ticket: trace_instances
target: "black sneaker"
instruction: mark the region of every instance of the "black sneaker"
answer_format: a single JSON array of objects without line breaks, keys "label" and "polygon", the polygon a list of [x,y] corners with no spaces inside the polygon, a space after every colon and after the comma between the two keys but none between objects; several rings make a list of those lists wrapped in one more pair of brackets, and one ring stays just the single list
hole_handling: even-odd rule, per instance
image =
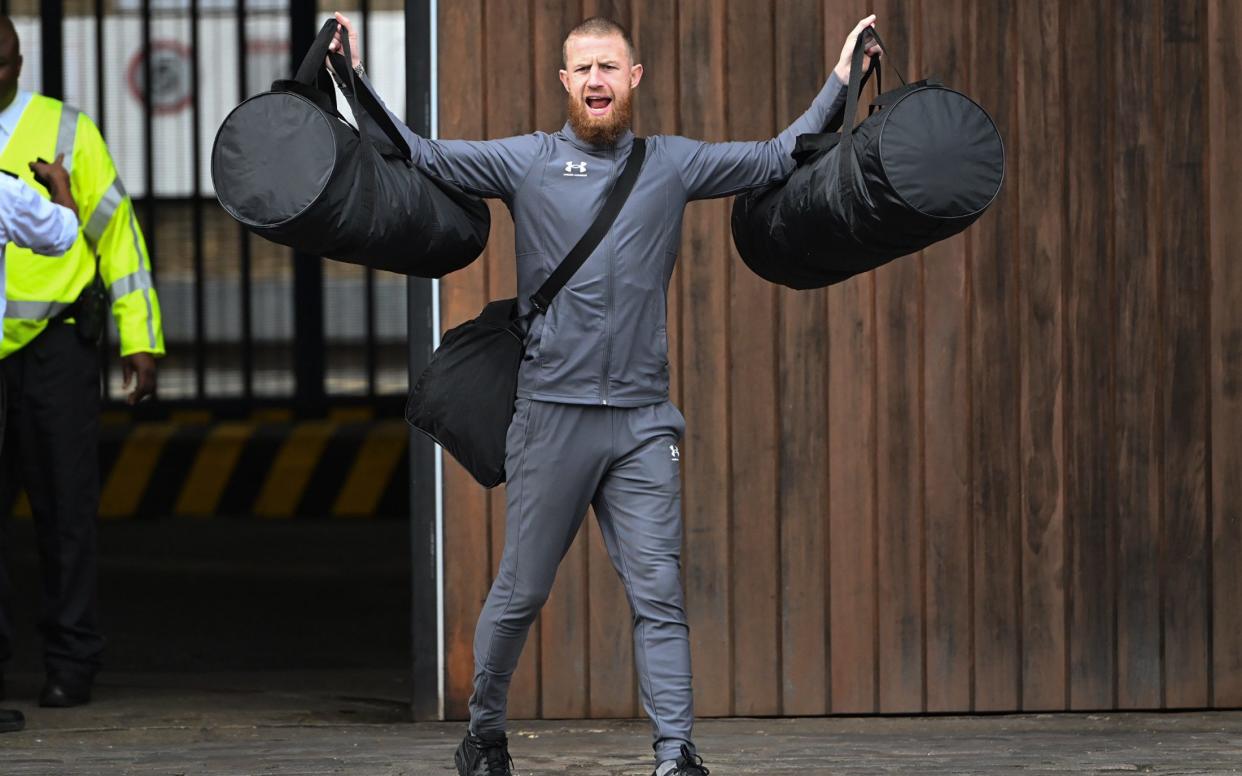
[{"label": "black sneaker", "polygon": [[485,738],[468,733],[457,749],[454,758],[459,776],[512,776],[512,760],[507,750],[507,738],[503,735],[498,738]]},{"label": "black sneaker", "polygon": [[708,776],[709,771],[703,764],[702,758],[690,752],[687,746],[683,744],[680,750],[680,754],[673,768],[661,774],[658,767],[652,776]]}]

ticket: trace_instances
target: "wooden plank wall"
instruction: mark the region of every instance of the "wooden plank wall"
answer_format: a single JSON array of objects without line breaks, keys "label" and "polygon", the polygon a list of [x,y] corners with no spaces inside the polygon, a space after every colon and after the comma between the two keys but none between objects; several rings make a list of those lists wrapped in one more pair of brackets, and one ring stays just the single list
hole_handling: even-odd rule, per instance
[{"label": "wooden plank wall", "polygon": [[[1006,138],[1008,179],[998,203],[966,233],[867,275],[816,293],[774,288],[749,273],[730,244],[728,200],[690,205],[668,306],[673,395],[689,421],[684,456],[685,582],[691,624],[697,713],[704,716],[1242,706],[1242,196],[1240,61],[1242,14],[1232,0],[1010,0],[876,0],[882,30],[908,76],[938,75],[987,107]],[[565,99],[556,76],[564,31],[588,14],[608,14],[631,27],[647,73],[637,94],[636,127],[641,134],[676,133],[714,140],[768,138],[805,108],[824,80],[861,6],[841,0],[457,0],[439,3],[440,134],[483,139],[562,125]],[[566,558],[512,685],[511,717],[615,717],[639,715],[627,605],[592,519]],[[503,544],[504,492],[484,493],[451,460],[446,466],[446,715],[463,719],[471,685],[473,628]],[[451,327],[514,288],[512,225],[498,206],[486,258],[442,283],[443,327]]]}]

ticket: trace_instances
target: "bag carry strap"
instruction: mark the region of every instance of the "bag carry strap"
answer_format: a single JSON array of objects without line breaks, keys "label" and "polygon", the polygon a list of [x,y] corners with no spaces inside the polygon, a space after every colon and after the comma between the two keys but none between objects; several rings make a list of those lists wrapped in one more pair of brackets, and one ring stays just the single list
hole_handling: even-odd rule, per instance
[{"label": "bag carry strap", "polygon": [[551,275],[530,299],[534,308],[532,312],[545,313],[555,296],[595,249],[615,220],[633,188],[645,155],[645,139],[636,137],[633,141],[633,146],[625,167],[599,213],[590,227]]},{"label": "bag carry strap", "polygon": [[[873,27],[868,27],[857,37],[851,61],[850,78],[847,90],[847,97],[841,132],[839,159],[841,182],[852,182],[854,160],[852,137],[860,94],[865,80],[862,67],[866,49],[873,39],[886,56],[889,50]],[[891,66],[904,86],[907,82],[905,78],[890,60]],[[876,59],[873,64],[878,65],[880,60]]]},{"label": "bag carry strap", "polygon": [[[877,78],[877,92],[882,92],[882,76],[880,72],[881,68],[880,59],[874,59],[871,67],[867,69],[862,78],[860,85],[860,93],[874,74]],[[829,120],[824,130],[825,133],[835,133],[839,131],[844,120],[845,110],[843,105]],[[848,99],[848,82],[846,85]]]},{"label": "bag carry strap", "polygon": [[369,119],[380,128],[393,147],[395,154],[408,162],[412,160],[412,153],[408,144],[371,88],[356,75],[355,71],[348,64],[350,60],[340,55],[329,55],[341,90],[348,97],[354,97],[362,104],[364,111],[361,116],[355,111],[355,120],[359,125],[359,133],[363,132],[362,118]]},{"label": "bag carry strap", "polygon": [[[889,55],[889,50],[873,27],[868,27],[857,38],[851,61],[850,79],[847,88],[847,98],[843,120],[843,135],[849,136],[854,126],[858,103],[863,85],[871,73],[870,68],[864,75],[862,67],[866,49],[873,39],[885,55]],[[908,83],[899,69],[890,61],[890,65],[904,86]],[[872,64],[879,79],[880,59],[875,59]],[[878,91],[882,92],[882,85],[877,81]]]},{"label": "bag carry strap", "polygon": [[333,70],[342,84],[342,93],[350,105],[357,123],[361,144],[372,145],[366,131],[361,125],[364,117],[374,122],[393,144],[398,153],[408,160],[412,157],[409,147],[387,114],[378,103],[374,95],[367,88],[359,88],[355,81],[356,74],[351,65],[352,58],[349,39],[342,28],[342,54],[329,54],[328,50],[339,25],[335,19],[327,19],[311,45],[298,68],[293,80],[312,89],[316,88],[317,75],[326,57],[330,62]]}]

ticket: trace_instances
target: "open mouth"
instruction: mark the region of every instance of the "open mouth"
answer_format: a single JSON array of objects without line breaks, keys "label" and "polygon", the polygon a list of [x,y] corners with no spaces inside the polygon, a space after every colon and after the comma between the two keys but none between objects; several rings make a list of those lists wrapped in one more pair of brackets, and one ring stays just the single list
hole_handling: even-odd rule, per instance
[{"label": "open mouth", "polygon": [[605,115],[608,111],[612,102],[612,98],[605,96],[587,96],[585,100],[588,110],[593,115],[600,116]]}]

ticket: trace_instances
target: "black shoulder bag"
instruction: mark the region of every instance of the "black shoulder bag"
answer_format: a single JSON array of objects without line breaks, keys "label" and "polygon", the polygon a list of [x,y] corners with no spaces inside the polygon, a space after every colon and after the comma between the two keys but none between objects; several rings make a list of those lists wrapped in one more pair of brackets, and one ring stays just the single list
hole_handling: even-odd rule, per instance
[{"label": "black shoulder bag", "polygon": [[530,300],[534,308],[525,315],[519,315],[516,297],[487,303],[479,316],[448,331],[412,390],[406,406],[406,420],[452,454],[480,484],[489,489],[504,482],[505,438],[513,416],[519,367],[524,354],[527,327],[535,315],[545,313],[558,292],[587,259],[613,224],[635,183],[645,155],[645,140],[636,137],[626,166],[590,228]]}]

